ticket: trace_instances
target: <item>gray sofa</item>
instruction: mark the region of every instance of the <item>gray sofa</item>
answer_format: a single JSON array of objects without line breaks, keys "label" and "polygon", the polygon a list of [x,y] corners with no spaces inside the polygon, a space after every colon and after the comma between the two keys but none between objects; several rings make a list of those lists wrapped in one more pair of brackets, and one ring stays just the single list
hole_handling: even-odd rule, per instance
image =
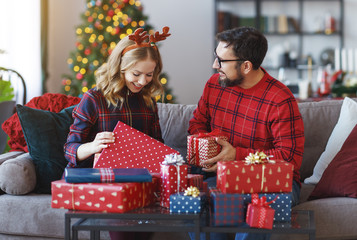
[{"label": "gray sofa", "polygon": [[[0,195],[0,239],[63,239],[64,231],[64,214],[67,210],[51,208],[51,195],[30,193],[25,195],[14,195],[4,194]],[[357,213],[357,199],[349,198],[330,198],[308,201],[307,199],[314,186],[310,185],[302,184],[301,203],[294,209],[304,209],[313,210],[315,214],[316,232],[317,239],[357,239],[357,219],[353,213]],[[306,137],[305,150],[301,171],[302,180],[311,175],[314,167],[319,157],[324,150],[329,137],[338,119],[342,103],[342,100],[326,100],[319,102],[309,102],[299,103],[299,107],[303,117]],[[158,104],[161,129],[166,144],[180,151],[182,155],[186,156],[186,142],[188,123],[196,106],[192,105],[166,104]],[[31,159],[28,153],[15,152],[0,155],[0,165],[8,161],[27,161],[31,163]],[[153,239],[168,239],[167,234],[156,233]],[[189,239],[187,234],[182,234],[175,237],[170,236],[170,239]],[[83,232],[79,235],[81,239],[88,239],[88,234]],[[108,238],[108,233],[102,233],[103,240]],[[277,236],[273,236],[274,239],[286,239],[286,237]]]}]

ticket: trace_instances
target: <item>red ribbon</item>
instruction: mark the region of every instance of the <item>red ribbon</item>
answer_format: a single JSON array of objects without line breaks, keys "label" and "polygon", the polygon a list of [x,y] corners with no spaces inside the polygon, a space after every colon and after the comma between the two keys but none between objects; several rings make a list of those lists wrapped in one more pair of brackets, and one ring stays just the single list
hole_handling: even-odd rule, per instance
[{"label": "red ribbon", "polygon": [[100,182],[105,183],[110,183],[115,182],[115,176],[114,172],[112,168],[100,168]]},{"label": "red ribbon", "polygon": [[252,201],[252,205],[260,207],[267,207],[271,208],[270,207],[269,205],[275,202],[278,197],[279,196],[274,197],[276,198],[269,202],[266,201],[266,196],[261,196],[263,197],[259,198],[259,195],[255,193],[251,195]]}]

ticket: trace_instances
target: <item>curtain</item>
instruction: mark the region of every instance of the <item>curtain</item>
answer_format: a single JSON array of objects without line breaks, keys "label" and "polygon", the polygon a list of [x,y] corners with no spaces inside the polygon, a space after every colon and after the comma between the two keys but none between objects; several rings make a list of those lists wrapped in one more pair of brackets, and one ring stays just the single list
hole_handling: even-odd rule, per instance
[{"label": "curtain", "polygon": [[6,54],[0,54],[0,66],[13,69],[20,73],[24,77],[27,87],[27,92],[28,94],[27,101],[34,97],[42,95],[41,62],[41,58],[40,17],[41,8],[40,0],[18,0],[14,1],[4,0],[0,0],[0,49],[5,50]]}]

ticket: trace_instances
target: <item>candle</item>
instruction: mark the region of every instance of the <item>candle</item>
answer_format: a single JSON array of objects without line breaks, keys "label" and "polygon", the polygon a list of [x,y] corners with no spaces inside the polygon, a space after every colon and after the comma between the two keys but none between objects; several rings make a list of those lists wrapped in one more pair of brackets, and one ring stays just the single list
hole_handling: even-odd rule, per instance
[{"label": "candle", "polygon": [[344,47],[341,51],[341,67],[342,71],[346,72],[347,70],[347,55],[346,50]]},{"label": "candle", "polygon": [[341,69],[340,60],[340,56],[341,58],[340,54],[340,50],[341,49],[337,48],[335,50],[335,71],[337,71]]},{"label": "candle", "polygon": [[354,71],[354,64],[353,53],[353,49],[348,49],[348,71],[349,73],[353,73]]}]

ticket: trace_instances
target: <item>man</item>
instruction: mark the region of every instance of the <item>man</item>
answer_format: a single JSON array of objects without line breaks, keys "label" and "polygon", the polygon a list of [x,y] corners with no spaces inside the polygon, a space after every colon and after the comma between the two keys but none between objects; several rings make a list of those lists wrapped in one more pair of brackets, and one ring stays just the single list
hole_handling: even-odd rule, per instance
[{"label": "man", "polygon": [[[213,164],[213,167],[202,170],[206,172],[217,172],[217,161],[225,161],[242,160],[251,153],[262,151],[268,155],[273,155],[275,159],[282,159],[294,165],[293,188],[293,205],[298,203],[300,191],[300,178],[299,171],[302,160],[304,145],[304,132],[302,118],[296,101],[290,90],[283,84],[269,75],[261,66],[267,51],[267,39],[257,30],[250,27],[241,27],[218,33],[216,37],[218,45],[214,52],[215,56],[213,67],[219,72],[213,75],[206,84],[202,95],[190,123],[188,131],[191,135],[203,132],[210,132],[217,129],[229,138],[228,142],[217,138],[217,143],[222,146],[222,152],[215,157],[206,160],[204,164]],[[237,234],[235,239],[258,239],[265,236],[253,236],[246,234]],[[216,176],[207,179],[209,186],[216,186]]]}]

